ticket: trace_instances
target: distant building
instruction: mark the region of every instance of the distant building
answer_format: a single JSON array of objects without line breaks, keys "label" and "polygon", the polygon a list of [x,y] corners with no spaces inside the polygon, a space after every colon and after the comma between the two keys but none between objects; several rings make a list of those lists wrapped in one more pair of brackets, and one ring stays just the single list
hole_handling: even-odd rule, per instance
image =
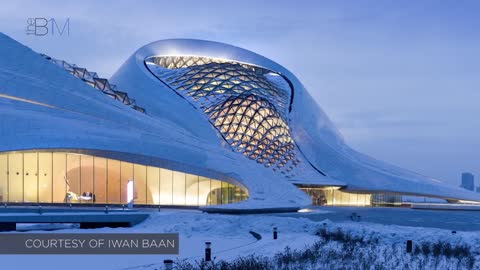
[{"label": "distant building", "polygon": [[471,173],[465,172],[467,173],[462,173],[461,187],[468,190],[474,191],[474,175]]}]

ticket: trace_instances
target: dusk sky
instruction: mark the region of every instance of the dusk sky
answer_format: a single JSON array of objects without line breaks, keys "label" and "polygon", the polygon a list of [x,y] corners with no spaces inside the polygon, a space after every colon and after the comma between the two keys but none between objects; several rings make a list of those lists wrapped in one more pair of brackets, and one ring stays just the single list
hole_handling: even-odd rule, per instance
[{"label": "dusk sky", "polygon": [[[298,77],[340,130],[349,144],[355,149],[388,162],[459,186],[461,172],[470,171],[476,175],[476,186],[480,177],[480,39],[480,1],[248,1],[83,1],[10,1],[2,4],[0,11],[0,31],[37,51],[87,68],[108,79],[134,51],[152,41],[171,38],[195,38],[224,42],[251,50],[267,57],[286,67]],[[70,22],[70,36],[49,35],[43,36],[26,35],[27,19],[33,17],[54,18],[60,26],[69,18]]]}]

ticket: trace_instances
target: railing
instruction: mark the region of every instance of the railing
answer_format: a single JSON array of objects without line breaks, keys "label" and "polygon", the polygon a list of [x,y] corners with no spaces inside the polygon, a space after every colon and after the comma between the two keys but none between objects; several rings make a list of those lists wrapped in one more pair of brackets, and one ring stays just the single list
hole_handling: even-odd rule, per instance
[{"label": "railing", "polygon": [[121,102],[126,105],[140,112],[145,113],[145,109],[137,105],[135,99],[130,98],[126,92],[119,91],[116,85],[112,84],[105,78],[100,78],[96,72],[92,72],[87,70],[86,68],[82,68],[75,65],[62,60],[58,60],[50,57],[44,54],[39,54],[46,59],[50,61],[60,67],[61,67],[77,78],[81,79],[83,81],[94,88],[101,91],[105,94],[116,100]]}]

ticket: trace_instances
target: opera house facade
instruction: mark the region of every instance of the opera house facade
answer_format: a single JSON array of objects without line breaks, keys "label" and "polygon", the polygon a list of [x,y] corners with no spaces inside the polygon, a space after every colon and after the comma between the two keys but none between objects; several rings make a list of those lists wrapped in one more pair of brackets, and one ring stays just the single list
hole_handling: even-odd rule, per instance
[{"label": "opera house facade", "polygon": [[24,204],[102,204],[120,205],[128,202],[128,184],[133,183],[133,201],[135,205],[154,206],[187,206],[208,209],[274,209],[295,210],[310,204],[321,205],[401,205],[406,197],[452,202],[465,201],[480,201],[479,195],[385,163],[357,152],[348,146],[338,130],[296,77],[284,67],[254,52],[218,42],[184,39],[161,40],[144,46],[130,56],[109,80],[87,69],[49,55],[38,53],[0,33],[0,188],[0,202]]}]

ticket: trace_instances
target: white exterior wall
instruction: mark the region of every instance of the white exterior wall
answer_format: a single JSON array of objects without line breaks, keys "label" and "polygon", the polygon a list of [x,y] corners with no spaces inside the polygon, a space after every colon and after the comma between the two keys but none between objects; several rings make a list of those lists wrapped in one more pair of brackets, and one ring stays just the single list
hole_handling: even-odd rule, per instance
[{"label": "white exterior wall", "polygon": [[[338,131],[292,73],[279,65],[257,54],[229,45],[212,42],[188,40],[171,40],[156,42],[145,46],[133,54],[119,69],[110,81],[137,101],[138,105],[146,109],[146,114],[142,114],[94,89],[24,46],[0,33],[0,137],[0,151],[7,151],[27,149],[70,149],[100,153],[104,152],[134,162],[186,172],[228,181],[245,186],[249,192],[249,200],[240,203],[220,206],[224,208],[297,208],[310,204],[310,198],[294,187],[292,183],[344,186],[350,190],[364,190],[401,192],[449,198],[480,201],[478,194],[447,185],[429,178],[380,162],[356,152],[347,146]],[[290,81],[294,89],[292,112],[288,115],[290,128],[295,141],[304,154],[304,158],[328,176],[323,176],[312,168],[304,166],[297,179],[289,180],[274,173],[239,153],[233,152],[204,116],[185,100],[153,76],[144,65],[144,59],[154,55],[194,55],[229,59],[264,67],[280,73]]]}]

